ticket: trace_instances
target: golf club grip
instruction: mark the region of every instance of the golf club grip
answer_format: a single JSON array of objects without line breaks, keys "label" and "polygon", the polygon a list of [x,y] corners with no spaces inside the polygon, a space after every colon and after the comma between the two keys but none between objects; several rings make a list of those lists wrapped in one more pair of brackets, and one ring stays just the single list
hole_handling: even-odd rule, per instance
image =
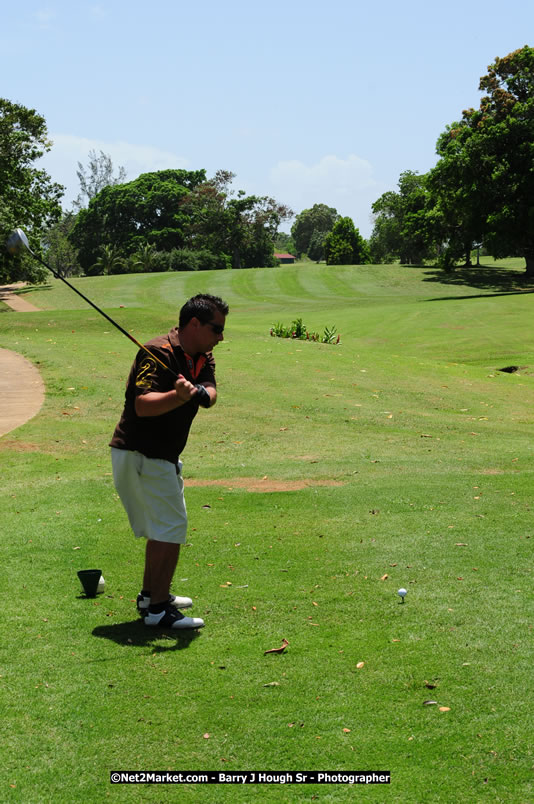
[{"label": "golf club grip", "polygon": [[45,267],[51,271],[54,276],[62,281],[72,290],[76,293],[104,317],[123,334],[133,342],[137,347],[145,352],[162,367],[173,375],[178,380],[178,375],[168,366],[149,350],[146,346],[142,345],[139,341],[116,322],[80,291],[77,289],[36,255],[31,252]]}]

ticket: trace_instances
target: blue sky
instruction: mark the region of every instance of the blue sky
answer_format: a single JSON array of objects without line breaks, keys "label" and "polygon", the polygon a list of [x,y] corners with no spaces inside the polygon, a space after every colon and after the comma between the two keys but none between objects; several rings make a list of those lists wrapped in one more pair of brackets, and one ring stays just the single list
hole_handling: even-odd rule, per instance
[{"label": "blue sky", "polygon": [[234,188],[261,195],[271,195],[298,211],[324,202],[351,217],[366,238],[372,230],[371,205],[385,190],[395,189],[402,170],[425,172],[435,164],[435,142],[446,125],[460,118],[463,109],[479,104],[478,82],[494,59],[534,41],[534,4],[488,0],[451,0],[447,3],[339,0],[271,0],[267,3],[239,0],[176,0],[84,2],[26,2],[5,4],[0,32],[0,96],[35,109],[46,118],[53,149],[41,162],[55,180],[66,186],[65,207],[78,195],[77,161],[87,164],[90,149],[108,153],[116,166],[124,165],[129,181],[144,172],[166,168],[206,169],[209,177],[220,167],[236,173]]}]

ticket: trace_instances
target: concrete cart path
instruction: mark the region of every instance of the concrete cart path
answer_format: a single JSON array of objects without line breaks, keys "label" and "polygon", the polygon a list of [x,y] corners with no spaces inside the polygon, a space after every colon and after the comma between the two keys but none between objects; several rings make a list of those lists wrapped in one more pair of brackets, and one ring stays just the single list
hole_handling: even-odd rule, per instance
[{"label": "concrete cart path", "polygon": [[[39,371],[30,361],[20,354],[0,347],[0,437],[20,426],[37,414],[41,408],[45,397],[44,385]],[[39,309],[14,292],[26,283],[15,283],[11,285],[0,287],[0,300],[17,312],[33,312]]]},{"label": "concrete cart path", "polygon": [[0,286],[0,300],[17,312],[35,312],[40,310],[15,292],[27,283],[20,282],[10,285]]},{"label": "concrete cart path", "polygon": [[37,414],[41,408],[45,397],[44,384],[38,370],[31,362],[21,355],[6,349],[0,348],[0,437],[20,426]]}]

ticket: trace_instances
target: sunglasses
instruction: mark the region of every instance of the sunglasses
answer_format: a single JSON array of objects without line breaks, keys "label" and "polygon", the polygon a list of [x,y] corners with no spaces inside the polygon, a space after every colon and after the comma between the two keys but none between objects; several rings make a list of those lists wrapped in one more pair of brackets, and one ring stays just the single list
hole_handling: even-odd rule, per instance
[{"label": "sunglasses", "polygon": [[214,333],[214,334],[219,335],[223,333],[224,331],[224,327],[225,326],[216,324],[209,322],[201,322],[204,323],[202,324],[210,327]]}]

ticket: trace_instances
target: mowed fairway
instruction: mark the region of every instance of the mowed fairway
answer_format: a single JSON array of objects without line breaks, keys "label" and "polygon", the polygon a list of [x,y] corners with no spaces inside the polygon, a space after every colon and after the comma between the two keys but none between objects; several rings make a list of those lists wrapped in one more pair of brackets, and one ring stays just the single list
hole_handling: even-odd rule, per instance
[{"label": "mowed fairway", "polygon": [[[212,411],[199,411],[183,461],[191,533],[175,577],[174,591],[194,597],[194,613],[207,621],[198,636],[148,630],[135,615],[144,547],[133,539],[113,486],[107,445],[122,407],[124,384],[136,347],[59,281],[25,297],[43,311],[0,314],[0,346],[16,350],[38,365],[46,385],[46,401],[38,417],[0,439],[2,538],[0,549],[5,581],[1,659],[3,750],[0,786],[1,800],[27,802],[250,802],[255,792],[267,801],[480,801],[525,802],[534,800],[532,735],[534,352],[532,288],[501,266],[475,285],[454,276],[446,283],[433,269],[392,266],[333,267],[305,264],[274,269],[74,279],[75,285],[142,341],[171,328],[185,299],[202,290],[222,295],[231,306],[224,342],[215,350],[220,400]],[[347,785],[110,785],[111,770],[240,771],[391,771],[391,785],[355,790]],[[342,336],[338,346],[271,338],[269,327],[301,317],[310,331],[334,325]],[[108,584],[94,602],[81,597],[76,570],[101,567]],[[282,655],[263,652],[289,642]],[[400,586],[409,590],[403,605],[396,593]],[[521,367],[515,374],[498,371],[512,365]]]}]

